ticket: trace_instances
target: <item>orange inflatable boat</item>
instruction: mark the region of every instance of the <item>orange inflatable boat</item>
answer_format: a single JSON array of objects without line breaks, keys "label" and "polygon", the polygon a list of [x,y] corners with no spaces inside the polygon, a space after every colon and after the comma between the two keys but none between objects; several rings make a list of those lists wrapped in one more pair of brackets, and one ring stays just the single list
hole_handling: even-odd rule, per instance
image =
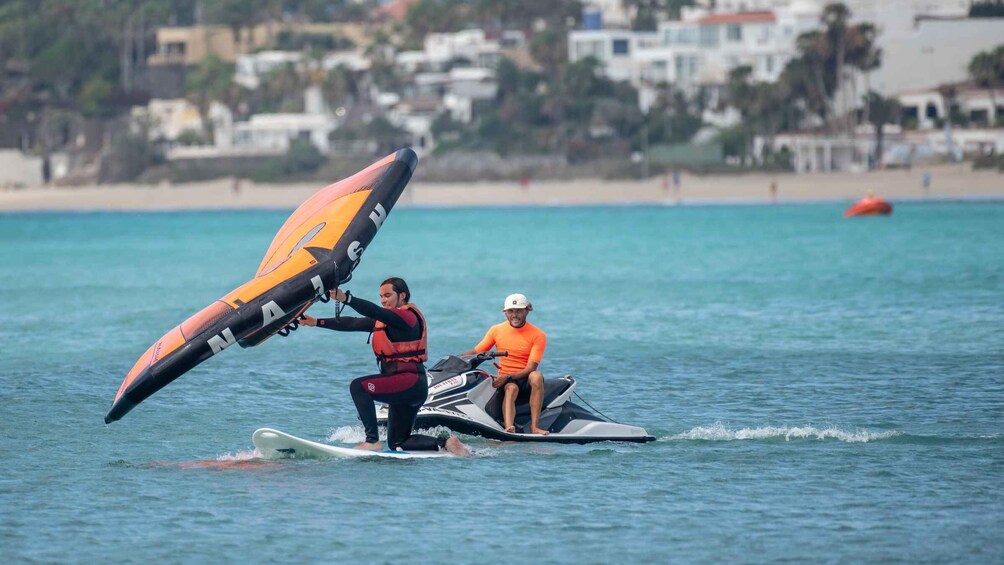
[{"label": "orange inflatable boat", "polygon": [[844,212],[844,217],[875,215],[891,215],[893,206],[884,199],[870,195],[860,199]]}]

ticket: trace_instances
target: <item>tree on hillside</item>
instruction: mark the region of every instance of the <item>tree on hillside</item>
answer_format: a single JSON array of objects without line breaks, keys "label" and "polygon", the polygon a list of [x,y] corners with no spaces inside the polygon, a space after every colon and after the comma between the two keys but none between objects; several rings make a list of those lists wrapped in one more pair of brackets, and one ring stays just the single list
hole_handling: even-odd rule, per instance
[{"label": "tree on hillside", "polygon": [[803,94],[808,108],[828,125],[831,114],[830,99],[835,89],[835,73],[829,61],[829,50],[824,34],[818,31],[802,33],[796,40],[796,45],[800,53],[800,57],[790,60],[783,72],[788,74],[787,80],[799,92]]},{"label": "tree on hillside", "polygon": [[[239,50],[243,47],[249,50],[254,47],[254,37],[253,30],[258,23],[265,20],[267,15],[272,8],[273,0],[214,0],[210,2],[203,2],[202,6],[204,18],[207,23],[225,25],[230,29],[235,45]],[[243,30],[247,30],[247,40],[242,43]]]},{"label": "tree on hillside", "polygon": [[1004,117],[998,113],[995,90],[999,85],[1004,84],[1004,44],[991,51],[985,51],[976,54],[969,63],[967,70],[970,78],[976,85],[987,88],[990,94],[992,105],[994,109],[993,113],[996,117],[996,122],[1000,122]]},{"label": "tree on hillside", "polygon": [[210,142],[212,138],[208,113],[210,103],[216,99],[232,107],[235,95],[233,79],[234,65],[226,63],[214,55],[208,55],[198,66],[195,70],[187,74],[185,83],[186,99],[197,107],[201,118],[204,141]]},{"label": "tree on hillside", "polygon": [[970,6],[969,17],[974,18],[997,18],[1004,17],[1004,0],[978,0],[972,2]]},{"label": "tree on hillside", "polygon": [[703,125],[700,108],[695,108],[693,103],[689,101],[682,90],[662,91],[645,117],[649,145],[664,143],[688,143]]},{"label": "tree on hillside", "polygon": [[467,12],[458,0],[420,0],[407,9],[404,24],[404,43],[407,48],[420,49],[427,35],[433,33],[455,32],[461,30],[467,22]]},{"label": "tree on hillside", "polygon": [[549,0],[545,2],[538,0],[473,0],[468,2],[470,11],[470,20],[476,25],[485,29],[499,30],[503,29],[528,30],[533,29],[536,22],[542,21],[546,23],[547,29],[564,29],[570,18],[574,27],[581,18],[582,4],[576,0]]},{"label": "tree on hillside", "polygon": [[901,117],[901,108],[899,102],[894,98],[885,98],[872,90],[864,98],[864,103],[869,121],[875,126],[875,146],[874,163],[877,168],[882,168],[884,152],[884,125],[891,123],[897,123]]},{"label": "tree on hillside", "polygon": [[[845,4],[828,4],[824,9],[821,18],[823,29],[800,34],[795,43],[800,55],[789,62],[783,74],[794,95],[800,95],[809,110],[818,116],[830,130],[848,131],[851,125],[848,121],[850,114],[845,98],[848,84],[856,90],[854,75],[848,72],[853,69],[862,72],[867,80],[870,73],[881,65],[881,51],[876,46],[877,30],[873,24],[863,23],[851,26],[847,23],[851,15]],[[840,116],[833,108],[833,102],[839,102]]]},{"label": "tree on hillside", "polygon": [[[866,93],[870,91],[870,76],[872,72],[881,66],[882,56],[882,50],[877,45],[877,29],[872,23],[862,23],[850,28],[847,37],[847,53],[846,62],[852,68],[857,70],[864,76]],[[865,108],[864,121],[868,123],[868,107],[866,103]],[[854,80],[852,90],[857,93],[856,79]],[[856,78],[856,73],[851,76]]]}]

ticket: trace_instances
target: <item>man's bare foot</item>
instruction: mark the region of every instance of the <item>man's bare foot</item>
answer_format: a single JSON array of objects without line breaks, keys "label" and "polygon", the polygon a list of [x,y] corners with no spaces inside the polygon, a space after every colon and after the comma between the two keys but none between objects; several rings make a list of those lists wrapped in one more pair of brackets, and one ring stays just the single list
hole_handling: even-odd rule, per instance
[{"label": "man's bare foot", "polygon": [[537,427],[532,427],[531,429],[531,433],[533,434],[542,435],[549,435],[550,432]]},{"label": "man's bare foot", "polygon": [[356,449],[371,450],[378,451],[382,451],[383,447],[382,443],[378,442],[372,443],[362,442],[353,447]]},{"label": "man's bare foot", "polygon": [[472,455],[471,450],[455,436],[450,436],[445,443],[445,450],[456,456],[468,456]]},{"label": "man's bare foot", "polygon": [[504,431],[507,433],[515,433],[515,426],[511,425],[507,427],[506,427]]}]

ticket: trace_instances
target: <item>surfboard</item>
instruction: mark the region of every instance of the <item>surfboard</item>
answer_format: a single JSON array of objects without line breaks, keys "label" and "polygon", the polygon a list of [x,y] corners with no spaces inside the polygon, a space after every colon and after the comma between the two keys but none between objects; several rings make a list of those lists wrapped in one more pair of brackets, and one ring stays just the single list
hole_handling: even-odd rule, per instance
[{"label": "surfboard", "polygon": [[385,450],[381,451],[367,450],[336,446],[312,441],[301,438],[276,430],[268,428],[261,428],[254,432],[252,438],[253,444],[264,459],[301,458],[352,458],[375,457],[402,459],[408,459],[442,457],[453,457],[449,452],[410,452]]}]

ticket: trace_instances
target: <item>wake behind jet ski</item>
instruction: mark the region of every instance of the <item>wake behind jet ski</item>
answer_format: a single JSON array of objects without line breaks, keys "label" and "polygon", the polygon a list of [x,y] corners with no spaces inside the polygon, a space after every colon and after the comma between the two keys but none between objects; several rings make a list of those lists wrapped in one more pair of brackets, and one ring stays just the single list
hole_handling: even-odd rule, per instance
[{"label": "wake behind jet ski", "polygon": [[[417,416],[415,428],[443,426],[456,432],[499,440],[584,444],[601,441],[647,442],[655,440],[643,428],[614,422],[570,401],[577,382],[571,375],[544,379],[544,400],[539,422],[540,427],[550,431],[549,435],[521,433],[530,429],[530,411],[527,403],[518,403],[516,409],[516,433],[505,432],[502,426],[502,391],[492,387],[492,375],[477,368],[486,361],[505,355],[506,353],[487,352],[471,355],[450,355],[442,358],[428,370],[429,386],[429,397]],[[378,422],[386,425],[387,409],[382,407],[378,411]]]}]

